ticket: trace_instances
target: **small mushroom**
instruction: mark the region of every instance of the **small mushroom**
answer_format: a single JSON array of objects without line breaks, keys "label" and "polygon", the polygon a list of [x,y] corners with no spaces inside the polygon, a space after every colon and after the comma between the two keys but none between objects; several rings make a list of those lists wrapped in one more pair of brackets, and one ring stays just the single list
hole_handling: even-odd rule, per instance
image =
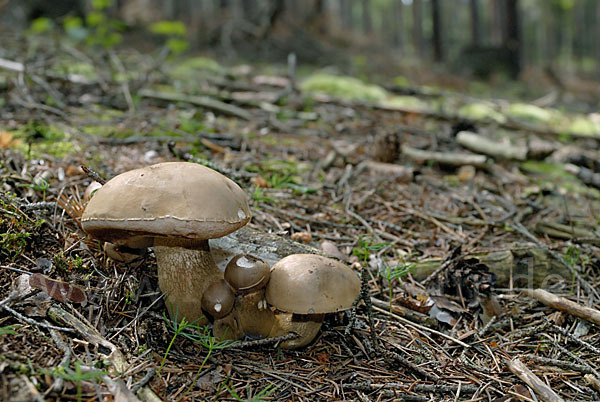
[{"label": "small mushroom", "polygon": [[260,258],[247,254],[240,254],[233,257],[227,265],[224,274],[224,279],[237,291],[246,291],[260,289],[264,288],[270,276],[270,266]]},{"label": "small mushroom", "polygon": [[202,296],[202,307],[212,318],[223,318],[231,312],[234,305],[235,295],[233,290],[227,282],[221,279],[211,284],[204,292]]},{"label": "small mushroom", "polygon": [[325,314],[345,310],[351,307],[360,292],[360,281],[356,274],[347,266],[335,260],[317,255],[307,254],[293,254],[282,259],[272,267],[270,280],[266,288],[266,299],[268,303],[276,308],[274,325],[270,332],[269,337],[281,336],[292,332],[298,334],[297,338],[283,342],[281,346],[287,348],[295,348],[304,346],[312,341],[320,329]]},{"label": "small mushroom", "polygon": [[215,321],[213,329],[213,335],[223,339],[236,339],[246,335],[253,337],[267,337],[271,330],[274,322],[273,312],[268,307],[265,298],[265,287],[269,279],[270,271],[269,265],[261,259],[248,254],[241,254],[234,257],[226,267],[224,275],[225,279],[236,292],[235,304],[230,316]]},{"label": "small mushroom", "polygon": [[201,299],[204,292],[211,284],[223,278],[223,274],[216,265],[211,254],[208,239],[224,236],[244,226],[250,219],[250,213],[245,193],[236,183],[217,172],[202,165],[185,162],[166,162],[126,172],[115,177],[98,190],[88,204],[81,219],[84,230],[97,239],[134,248],[154,247],[158,269],[159,286],[166,295],[165,301],[171,317],[179,319],[185,317],[188,322],[205,323],[201,307]]}]

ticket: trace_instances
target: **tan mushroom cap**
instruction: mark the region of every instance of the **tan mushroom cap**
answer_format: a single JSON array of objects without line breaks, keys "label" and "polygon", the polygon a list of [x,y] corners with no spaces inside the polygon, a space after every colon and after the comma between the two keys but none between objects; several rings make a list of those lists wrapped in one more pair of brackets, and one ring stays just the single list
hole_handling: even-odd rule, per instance
[{"label": "tan mushroom cap", "polygon": [[235,182],[215,171],[199,164],[184,162],[166,162],[126,172],[115,177],[98,190],[88,204],[81,218],[83,229],[88,233],[101,240],[124,244],[138,243],[144,245],[154,237],[178,237],[190,239],[205,240],[224,236],[247,224],[251,216],[245,193]]},{"label": "tan mushroom cap", "polygon": [[232,259],[227,265],[224,274],[225,280],[236,290],[246,290],[262,288],[268,281],[270,273],[270,268],[268,264],[259,258],[249,254],[239,254],[232,258]]},{"label": "tan mushroom cap", "polygon": [[317,255],[307,254],[295,254],[283,258],[272,267],[270,280],[266,290],[266,300],[273,306],[282,311],[300,314],[319,314],[335,312],[350,308],[360,292],[360,281],[357,275],[347,266],[335,260]]}]

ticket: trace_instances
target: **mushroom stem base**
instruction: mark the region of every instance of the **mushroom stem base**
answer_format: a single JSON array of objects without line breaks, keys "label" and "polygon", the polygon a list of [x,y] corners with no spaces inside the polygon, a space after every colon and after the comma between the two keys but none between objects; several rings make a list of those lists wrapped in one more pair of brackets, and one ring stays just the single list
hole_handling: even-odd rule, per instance
[{"label": "mushroom stem base", "polygon": [[296,333],[299,337],[282,343],[281,347],[290,349],[302,347],[308,344],[315,338],[321,327],[325,314],[297,314],[281,312],[275,312],[275,323],[269,335],[271,337],[286,335],[291,332]]},{"label": "mushroom stem base", "polygon": [[207,324],[207,320],[203,315],[201,305],[201,299],[204,292],[213,282],[223,278],[223,274],[215,264],[207,240],[155,239],[154,249],[157,260],[159,286],[166,296],[165,302],[171,318],[180,321],[183,317],[188,322],[193,322],[198,325]]}]

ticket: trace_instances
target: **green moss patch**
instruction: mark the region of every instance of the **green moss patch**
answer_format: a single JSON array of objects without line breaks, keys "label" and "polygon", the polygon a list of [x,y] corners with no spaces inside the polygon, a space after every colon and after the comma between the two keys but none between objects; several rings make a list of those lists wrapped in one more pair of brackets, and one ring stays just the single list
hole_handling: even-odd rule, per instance
[{"label": "green moss patch", "polygon": [[366,84],[357,78],[346,76],[338,76],[330,74],[317,73],[304,80],[300,86],[303,91],[310,92],[318,92],[325,93],[331,96],[347,100],[359,100],[376,102],[385,100],[388,96],[387,92],[381,87],[376,85]]}]

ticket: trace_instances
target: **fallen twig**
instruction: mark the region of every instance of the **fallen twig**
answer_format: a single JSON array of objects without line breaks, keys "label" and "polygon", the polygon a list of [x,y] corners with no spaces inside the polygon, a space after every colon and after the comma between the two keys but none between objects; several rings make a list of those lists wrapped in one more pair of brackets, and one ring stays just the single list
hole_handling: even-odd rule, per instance
[{"label": "fallen twig", "polygon": [[250,120],[252,116],[249,112],[236,106],[225,103],[208,97],[196,96],[191,96],[154,91],[146,89],[142,89],[138,93],[139,96],[173,102],[184,102],[207,108],[219,112],[246,120]]},{"label": "fallen twig", "polygon": [[541,400],[548,402],[555,402],[564,401],[559,396],[538,377],[525,366],[517,357],[513,359],[506,362],[506,363],[510,371],[531,387]]},{"label": "fallen twig", "polygon": [[531,290],[527,289],[522,292],[527,296],[531,297],[548,306],[586,320],[596,324],[596,325],[600,325],[600,311],[589,307],[583,306],[567,299],[553,294],[542,289]]}]

